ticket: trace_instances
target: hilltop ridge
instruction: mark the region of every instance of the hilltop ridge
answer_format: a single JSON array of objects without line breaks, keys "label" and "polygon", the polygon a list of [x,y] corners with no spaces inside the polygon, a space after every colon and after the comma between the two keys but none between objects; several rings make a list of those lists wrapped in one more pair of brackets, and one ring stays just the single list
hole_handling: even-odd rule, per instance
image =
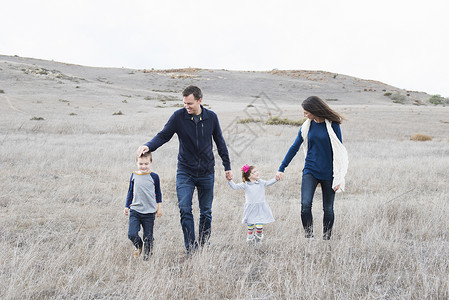
[{"label": "hilltop ridge", "polygon": [[160,70],[91,67],[45,60],[0,55],[0,90],[16,100],[38,101],[64,98],[76,98],[104,103],[116,99],[132,98],[145,99],[157,99],[162,102],[180,99],[180,93],[185,86],[192,84],[200,86],[203,90],[206,98],[218,101],[238,102],[249,99],[263,93],[278,103],[294,103],[302,100],[311,95],[316,95],[335,104],[359,104],[363,105],[396,103],[422,105],[428,104],[429,95],[423,92],[404,90],[378,81],[362,79],[346,75],[323,71],[297,70],[245,71],[218,70],[191,68]]}]

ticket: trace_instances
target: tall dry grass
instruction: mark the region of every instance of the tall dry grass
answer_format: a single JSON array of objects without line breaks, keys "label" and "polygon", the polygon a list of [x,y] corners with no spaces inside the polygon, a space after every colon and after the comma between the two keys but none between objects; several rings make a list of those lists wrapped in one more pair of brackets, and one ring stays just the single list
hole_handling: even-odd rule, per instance
[{"label": "tall dry grass", "polygon": [[[431,142],[417,143],[407,138],[417,130],[413,116],[433,121],[436,114],[447,115],[447,110],[421,107],[411,108],[394,106],[376,107],[338,107],[350,120],[342,125],[343,137],[350,155],[350,166],[347,178],[347,192],[337,195],[335,206],[336,221],[332,241],[304,240],[301,226],[299,194],[303,157],[301,150],[286,171],[285,179],[267,189],[267,199],[277,221],[265,226],[265,240],[260,248],[249,247],[245,242],[245,226],[240,223],[244,199],[244,194],[227,187],[219,157],[217,163],[211,246],[187,258],[184,254],[175,189],[177,137],[154,153],[153,170],[161,176],[164,201],[162,218],[156,220],[154,255],[146,262],[132,257],[132,244],[127,238],[127,219],[122,215],[129,175],[134,168],[134,150],[161,129],[167,115],[154,114],[135,122],[135,116],[79,117],[48,118],[44,121],[28,121],[23,117],[2,115],[0,134],[1,147],[0,208],[0,299],[63,299],[70,298],[93,299],[151,298],[160,299],[447,299],[449,295],[448,183],[449,157],[447,130],[443,125],[426,124],[419,127],[435,138]],[[240,165],[248,163],[257,165],[264,180],[272,177],[296,135],[298,128],[285,126],[264,126],[262,131],[253,123],[257,136],[249,150],[238,154],[231,151],[234,175],[238,181]],[[321,234],[321,194],[318,190],[313,207],[316,236]],[[232,114],[222,114],[223,124],[232,118]]]}]

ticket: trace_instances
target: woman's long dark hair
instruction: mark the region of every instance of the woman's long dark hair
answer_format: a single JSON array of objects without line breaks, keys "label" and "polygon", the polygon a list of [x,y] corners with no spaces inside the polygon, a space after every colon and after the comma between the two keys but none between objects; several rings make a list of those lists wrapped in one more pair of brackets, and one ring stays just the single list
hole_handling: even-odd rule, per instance
[{"label": "woman's long dark hair", "polygon": [[316,96],[311,96],[309,97],[303,101],[302,105],[303,109],[318,117],[327,119],[340,125],[343,119],[344,121],[344,117],[330,108],[322,99]]}]

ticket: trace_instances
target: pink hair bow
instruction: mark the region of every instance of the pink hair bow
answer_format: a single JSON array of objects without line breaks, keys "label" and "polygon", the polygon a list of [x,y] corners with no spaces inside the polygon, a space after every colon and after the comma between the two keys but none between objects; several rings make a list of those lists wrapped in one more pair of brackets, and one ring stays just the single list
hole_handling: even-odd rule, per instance
[{"label": "pink hair bow", "polygon": [[249,171],[250,167],[248,164],[246,164],[241,168],[241,172],[242,170],[245,174],[246,173]]}]

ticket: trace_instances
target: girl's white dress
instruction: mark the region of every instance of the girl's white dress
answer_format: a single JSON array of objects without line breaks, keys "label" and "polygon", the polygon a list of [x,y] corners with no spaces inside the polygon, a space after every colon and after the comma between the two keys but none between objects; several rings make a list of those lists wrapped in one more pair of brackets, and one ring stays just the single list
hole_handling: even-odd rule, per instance
[{"label": "girl's white dress", "polygon": [[258,180],[255,182],[243,182],[236,185],[232,180],[228,182],[229,186],[235,190],[241,189],[245,191],[245,200],[246,200],[243,214],[242,223],[252,224],[261,223],[263,224],[273,222],[274,220],[271,209],[268,204],[265,200],[265,188],[277,182],[275,178],[268,181]]}]

